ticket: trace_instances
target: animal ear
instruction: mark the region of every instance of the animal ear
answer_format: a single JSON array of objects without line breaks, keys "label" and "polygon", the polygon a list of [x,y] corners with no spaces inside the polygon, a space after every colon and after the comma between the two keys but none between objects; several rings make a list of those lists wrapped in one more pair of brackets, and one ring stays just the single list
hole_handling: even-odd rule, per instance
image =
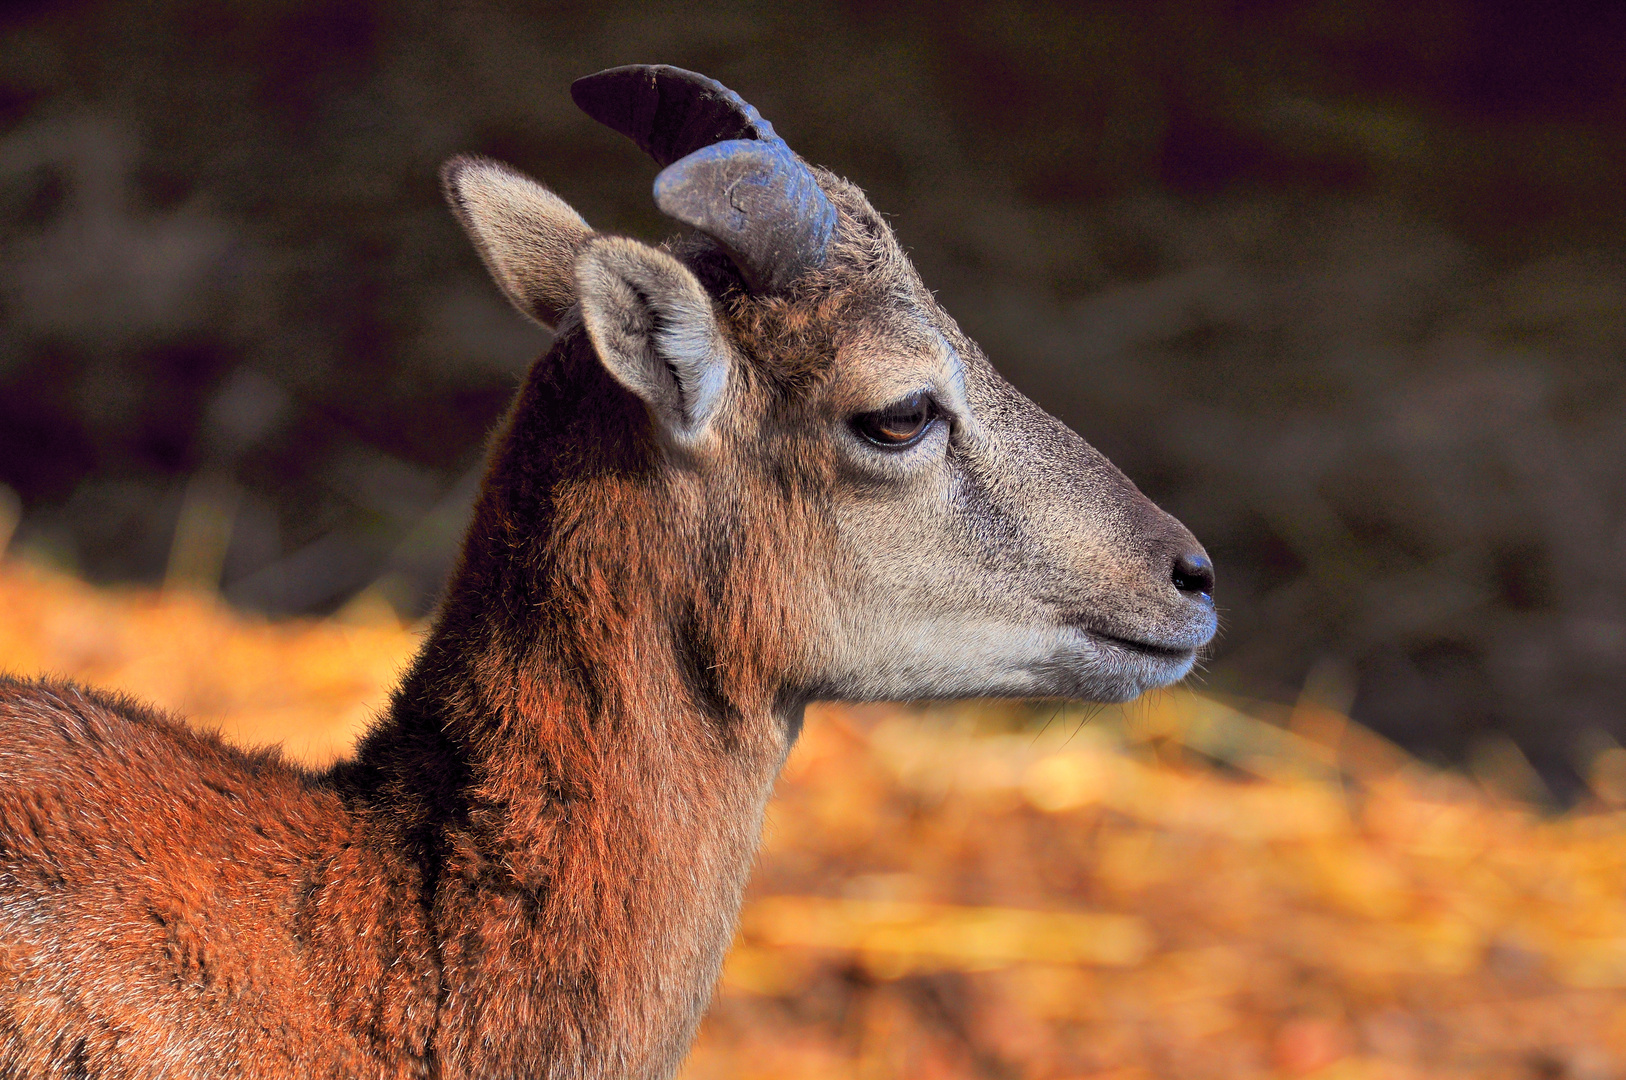
[{"label": "animal ear", "polygon": [[618,381],[645,401],[657,418],[682,443],[698,437],[721,406],[729,383],[731,352],[717,318],[711,297],[692,273],[672,256],[636,241],[618,237],[596,237],[585,247],[576,264],[576,278],[583,322],[600,359]]},{"label": "animal ear", "polygon": [[448,202],[504,295],[522,313],[552,330],[566,310],[576,301],[573,267],[578,253],[594,232],[584,219],[562,199],[534,180],[494,160],[461,155],[448,161],[441,170],[442,185]]}]

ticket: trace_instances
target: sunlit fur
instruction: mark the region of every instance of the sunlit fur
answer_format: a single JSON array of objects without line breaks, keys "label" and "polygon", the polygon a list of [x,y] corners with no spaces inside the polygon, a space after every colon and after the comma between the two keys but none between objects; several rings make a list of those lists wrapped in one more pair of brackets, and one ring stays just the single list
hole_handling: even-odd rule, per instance
[{"label": "sunlit fur", "polygon": [[[713,410],[676,439],[674,414],[610,374],[571,310],[498,431],[461,559],[422,651],[355,757],[320,775],[237,749],[130,702],[51,682],[0,681],[0,1074],[9,1077],[669,1077],[679,1065],[717,980],[773,783],[811,699],[1044,693],[1120,699],[1180,677],[1212,630],[1212,610],[1170,586],[1169,558],[1196,543],[1085,443],[1007,386],[934,301],[856,188],[820,173],[841,215],[840,239],[822,270],[780,297],[751,296],[723,254],[702,238],[672,246],[675,261],[623,240],[617,257],[658,266],[652,289],[702,287],[710,308],[676,305],[719,345],[673,379],[719,376]],[[926,387],[954,414],[916,449],[892,456],[857,439],[848,418]],[[663,323],[630,318],[628,357]],[[532,257],[497,234],[487,261]],[[512,280],[571,281],[557,265]]]}]

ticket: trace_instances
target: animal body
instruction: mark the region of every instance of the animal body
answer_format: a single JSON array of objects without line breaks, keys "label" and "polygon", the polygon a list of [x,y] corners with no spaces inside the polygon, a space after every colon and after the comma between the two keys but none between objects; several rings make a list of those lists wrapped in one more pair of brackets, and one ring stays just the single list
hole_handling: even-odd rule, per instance
[{"label": "animal body", "polygon": [[657,159],[656,202],[692,230],[661,247],[596,232],[551,191],[491,160],[457,158],[443,172],[450,202],[507,298],[559,336],[529,373],[497,434],[461,557],[422,651],[355,756],[320,774],[226,744],[125,699],[50,681],[0,680],[0,1075],[11,1077],[666,1078],[678,1068],[708,1001],[729,942],[771,787],[811,701],[1010,695],[1124,700],[1184,676],[1216,626],[1203,548],[1096,451],[1009,386],[936,303],[858,188],[799,159],[749,105],[715,82],[679,69],[643,66],[608,71],[576,83],[576,101]]}]

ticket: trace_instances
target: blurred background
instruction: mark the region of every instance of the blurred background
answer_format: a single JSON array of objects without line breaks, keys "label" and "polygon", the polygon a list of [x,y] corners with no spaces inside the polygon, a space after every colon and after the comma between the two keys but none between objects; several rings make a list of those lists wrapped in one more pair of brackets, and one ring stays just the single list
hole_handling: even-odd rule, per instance
[{"label": "blurred background", "polygon": [[570,80],[614,63],[660,61],[698,69],[742,92],[807,157],[855,179],[891,219],[942,302],[1018,386],[1089,438],[1204,540],[1217,561],[1224,630],[1204,680],[1210,689],[1286,702],[1309,693],[1428,758],[1530,779],[1526,795],[1561,806],[1582,795],[1590,763],[1626,739],[1626,15],[1619,3],[1307,2],[896,3],[491,5],[372,0],[12,1],[0,13],[0,484],[14,553],[97,581],[203,585],[252,612],[326,615],[364,596],[412,619],[430,608],[462,528],[484,437],[547,336],[507,310],[440,202],[434,172],[447,155],[472,150],[505,159],[551,184],[597,226],[655,239],[669,231],[648,197],[655,165],[570,105]]},{"label": "blurred background", "polygon": [[723,986],[686,1071],[690,1080],[948,1080],[1603,1078],[1626,1076],[1626,345],[1626,6],[1611,3],[1331,2],[866,3],[505,5],[371,0],[12,1],[0,9],[0,552],[0,670],[61,673],[157,702],[241,742],[280,742],[295,759],[321,765],[352,743],[413,651],[463,528],[486,435],[548,336],[507,310],[438,198],[436,167],[458,151],[501,157],[551,184],[597,226],[653,239],[670,231],[649,198],[655,165],[570,105],[570,80],[615,63],[664,61],[711,73],[752,100],[802,154],[858,181],[893,223],[945,305],[1015,383],[1094,442],[1206,542],[1218,565],[1223,634],[1198,687],[1099,713],[1060,703],[816,709],[783,778]]}]

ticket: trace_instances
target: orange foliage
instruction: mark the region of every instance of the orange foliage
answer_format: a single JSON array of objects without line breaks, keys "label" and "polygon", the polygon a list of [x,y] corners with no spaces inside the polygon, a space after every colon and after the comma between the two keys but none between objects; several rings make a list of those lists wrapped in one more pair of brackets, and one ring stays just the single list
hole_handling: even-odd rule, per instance
[{"label": "orange foliage", "polygon": [[[1045,727],[1052,709],[995,704],[815,709],[771,807],[766,842],[720,994],[685,1074],[689,1080],[999,1076],[1044,1078],[1263,1077],[1610,1077],[1626,1062],[1626,816],[1591,810],[1553,819],[1452,776],[1429,771],[1345,720],[1301,707],[1289,730],[1210,699],[1175,692],[1083,722],[1076,706]],[[384,697],[418,640],[380,605],[356,604],[338,621],[270,623],[235,614],[205,596],[103,591],[21,564],[0,562],[0,668],[28,673],[53,671],[153,700],[243,742],[284,741],[291,755],[320,763],[343,751]]]},{"label": "orange foliage", "polygon": [[233,612],[208,594],[104,590],[21,563],[0,561],[0,669],[22,674],[59,674],[99,687],[118,690],[169,709],[198,726],[215,729],[241,744],[283,743],[291,758],[324,765],[351,746],[378,710],[416,648],[416,636],[398,625],[386,606],[353,605],[352,620],[270,622]]}]

